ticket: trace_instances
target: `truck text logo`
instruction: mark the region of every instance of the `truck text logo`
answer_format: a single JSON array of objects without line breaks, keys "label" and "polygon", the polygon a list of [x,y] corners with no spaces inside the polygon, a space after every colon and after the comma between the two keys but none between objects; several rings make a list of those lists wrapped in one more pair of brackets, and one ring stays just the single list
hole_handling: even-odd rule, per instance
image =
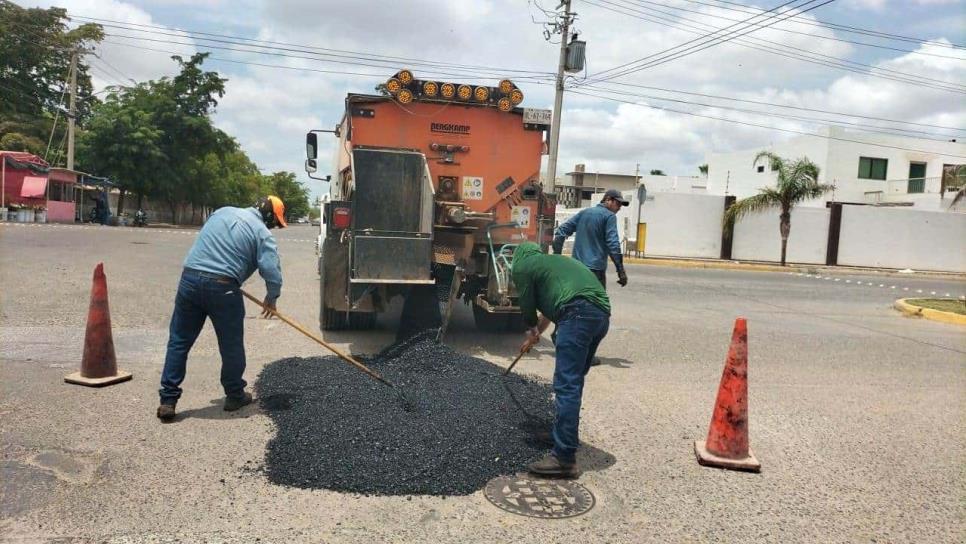
[{"label": "truck text logo", "polygon": [[431,125],[431,131],[434,132],[458,134],[470,134],[470,125],[464,125],[448,123],[437,123],[433,122]]}]

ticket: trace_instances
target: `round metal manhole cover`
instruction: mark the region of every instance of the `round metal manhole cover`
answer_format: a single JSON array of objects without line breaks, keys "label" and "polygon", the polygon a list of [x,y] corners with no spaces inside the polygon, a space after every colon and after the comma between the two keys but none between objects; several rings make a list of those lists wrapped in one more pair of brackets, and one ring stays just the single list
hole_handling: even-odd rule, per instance
[{"label": "round metal manhole cover", "polygon": [[500,509],[516,514],[525,516],[552,519],[578,516],[592,509],[595,504],[595,498],[589,490],[576,481],[541,479],[524,475],[498,477],[492,480],[485,487],[484,494],[489,501]]}]

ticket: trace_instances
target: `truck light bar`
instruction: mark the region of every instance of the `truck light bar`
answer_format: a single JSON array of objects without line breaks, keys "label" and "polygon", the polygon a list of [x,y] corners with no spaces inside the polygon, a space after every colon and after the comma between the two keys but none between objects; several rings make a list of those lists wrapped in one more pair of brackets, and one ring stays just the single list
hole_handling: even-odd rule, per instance
[{"label": "truck light bar", "polygon": [[507,79],[501,80],[496,87],[469,85],[416,79],[410,70],[400,70],[386,81],[384,85],[385,90],[403,105],[418,100],[473,103],[495,107],[501,111],[508,112],[523,101],[525,95],[513,82]]}]

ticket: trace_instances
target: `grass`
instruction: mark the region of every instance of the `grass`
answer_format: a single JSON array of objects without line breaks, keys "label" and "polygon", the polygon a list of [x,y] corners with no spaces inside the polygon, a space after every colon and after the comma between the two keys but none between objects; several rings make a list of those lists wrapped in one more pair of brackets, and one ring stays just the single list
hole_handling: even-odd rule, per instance
[{"label": "grass", "polygon": [[953,313],[961,315],[966,315],[966,303],[960,300],[950,299],[908,299],[906,302],[913,305],[941,311]]}]

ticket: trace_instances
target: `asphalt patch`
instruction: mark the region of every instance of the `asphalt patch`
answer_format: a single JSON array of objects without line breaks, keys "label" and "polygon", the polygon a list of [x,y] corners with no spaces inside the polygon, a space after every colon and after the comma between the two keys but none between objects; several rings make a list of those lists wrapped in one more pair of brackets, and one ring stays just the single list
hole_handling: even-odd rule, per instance
[{"label": "asphalt patch", "polygon": [[263,408],[276,425],[276,435],[267,445],[265,471],[271,482],[291,487],[384,495],[466,495],[483,488],[492,477],[517,473],[551,447],[549,431],[553,416],[552,386],[515,373],[504,377],[500,366],[457,352],[434,341],[435,331],[429,331],[392,346],[375,356],[360,358],[396,386],[390,389],[334,357],[288,358],[268,364],[259,375],[255,388]]}]

